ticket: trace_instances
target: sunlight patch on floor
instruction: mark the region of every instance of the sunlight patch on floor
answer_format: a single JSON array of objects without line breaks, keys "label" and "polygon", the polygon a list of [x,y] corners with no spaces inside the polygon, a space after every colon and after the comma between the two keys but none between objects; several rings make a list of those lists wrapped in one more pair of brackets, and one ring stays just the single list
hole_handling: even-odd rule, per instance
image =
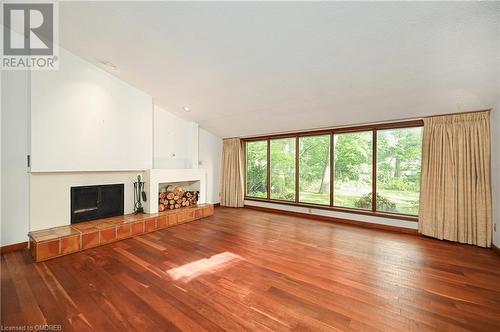
[{"label": "sunlight patch on floor", "polygon": [[185,264],[179,267],[168,270],[167,273],[175,280],[181,280],[187,282],[203,274],[212,273],[219,271],[223,269],[236,262],[243,260],[241,256],[234,254],[230,252],[224,252],[219,254],[214,255],[209,258],[202,259],[189,263]]}]

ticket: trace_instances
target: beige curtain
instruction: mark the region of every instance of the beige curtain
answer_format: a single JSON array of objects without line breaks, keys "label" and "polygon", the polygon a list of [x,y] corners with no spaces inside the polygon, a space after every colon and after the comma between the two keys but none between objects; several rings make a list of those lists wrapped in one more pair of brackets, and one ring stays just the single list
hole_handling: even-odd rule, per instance
[{"label": "beige curtain", "polygon": [[419,232],[427,236],[486,247],[491,247],[492,225],[491,186],[490,177],[490,128],[489,111],[472,113],[433,117],[424,119],[424,129],[421,184],[419,224]]},{"label": "beige curtain", "polygon": [[230,139],[225,139],[223,142],[222,170],[221,179],[221,198],[220,202],[221,206],[232,207],[244,207],[244,172],[243,168],[244,162],[243,155],[243,151],[240,139],[236,138],[232,138]]}]

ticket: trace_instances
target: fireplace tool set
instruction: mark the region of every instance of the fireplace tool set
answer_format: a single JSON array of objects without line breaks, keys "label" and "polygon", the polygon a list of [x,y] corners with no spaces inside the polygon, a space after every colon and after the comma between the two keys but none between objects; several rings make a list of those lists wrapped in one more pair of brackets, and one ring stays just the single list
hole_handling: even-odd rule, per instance
[{"label": "fireplace tool set", "polygon": [[141,180],[141,175],[137,175],[137,181],[133,183],[134,185],[134,214],[144,213],[144,209],[141,201],[147,202],[147,198],[146,194],[144,190],[144,186],[145,182]]}]

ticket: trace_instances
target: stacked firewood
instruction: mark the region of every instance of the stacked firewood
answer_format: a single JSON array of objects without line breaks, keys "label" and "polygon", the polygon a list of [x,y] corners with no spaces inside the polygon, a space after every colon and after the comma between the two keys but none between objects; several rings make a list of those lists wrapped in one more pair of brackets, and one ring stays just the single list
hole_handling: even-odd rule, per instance
[{"label": "stacked firewood", "polygon": [[199,193],[198,191],[184,191],[182,187],[178,186],[174,186],[171,190],[167,190],[166,192],[159,192],[159,212],[164,211],[170,209],[177,209],[183,207],[188,207],[197,204]]}]

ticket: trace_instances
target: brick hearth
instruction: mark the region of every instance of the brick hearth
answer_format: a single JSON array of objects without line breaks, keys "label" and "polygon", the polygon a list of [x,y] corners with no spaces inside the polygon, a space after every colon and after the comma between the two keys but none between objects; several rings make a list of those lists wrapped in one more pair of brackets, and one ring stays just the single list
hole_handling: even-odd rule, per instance
[{"label": "brick hearth", "polygon": [[44,230],[34,231],[29,233],[30,245],[30,249],[32,256],[37,262],[80,251],[112,242],[169,227],[213,215],[215,207],[211,204],[200,204],[196,206],[167,211],[153,214],[126,215],[89,221],[67,226],[56,227]]}]

